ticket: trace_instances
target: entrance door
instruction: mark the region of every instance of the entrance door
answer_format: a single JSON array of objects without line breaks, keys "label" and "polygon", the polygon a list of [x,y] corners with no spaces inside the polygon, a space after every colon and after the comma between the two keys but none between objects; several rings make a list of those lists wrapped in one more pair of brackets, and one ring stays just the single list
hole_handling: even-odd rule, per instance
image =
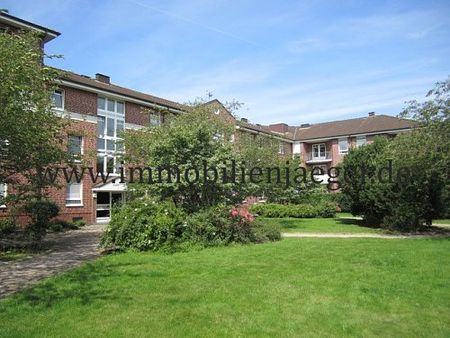
[{"label": "entrance door", "polygon": [[97,223],[101,223],[108,222],[110,219],[111,211],[112,207],[119,204],[123,202],[123,193],[113,192],[97,192],[96,219]]}]

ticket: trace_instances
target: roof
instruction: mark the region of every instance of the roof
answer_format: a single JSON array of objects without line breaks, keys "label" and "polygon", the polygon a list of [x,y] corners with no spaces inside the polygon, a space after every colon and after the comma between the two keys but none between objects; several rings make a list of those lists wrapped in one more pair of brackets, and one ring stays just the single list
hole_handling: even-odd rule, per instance
[{"label": "roof", "polygon": [[14,16],[4,11],[0,11],[0,22],[10,26],[16,27],[20,29],[32,29],[39,32],[44,34],[44,42],[50,41],[59,36],[61,33],[49,28],[44,27],[36,24]]},{"label": "roof", "polygon": [[326,138],[363,134],[388,132],[396,130],[409,129],[413,128],[416,124],[416,122],[411,120],[385,115],[373,115],[360,118],[314,124],[307,127],[292,127],[289,129],[294,129],[294,140],[304,140]]},{"label": "roof", "polygon": [[105,83],[89,77],[80,75],[72,72],[63,70],[62,80],[90,87],[96,89],[110,92],[113,94],[117,94],[140,100],[145,101],[152,104],[155,104],[174,109],[179,110],[183,109],[183,105],[179,103],[158,97],[126,88],[117,85]]},{"label": "roof", "polygon": [[257,124],[254,124],[240,120],[241,121],[237,121],[237,125],[242,128],[243,128],[260,133],[269,134],[269,135],[287,140],[292,140],[292,135],[290,132],[284,133],[280,133],[270,130],[269,126]]}]

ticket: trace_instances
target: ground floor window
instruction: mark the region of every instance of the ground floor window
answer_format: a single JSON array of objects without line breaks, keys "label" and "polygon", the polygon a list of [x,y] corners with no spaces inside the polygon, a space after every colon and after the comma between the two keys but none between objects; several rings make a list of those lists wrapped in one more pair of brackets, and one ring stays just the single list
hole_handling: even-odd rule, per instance
[{"label": "ground floor window", "polygon": [[72,182],[67,185],[66,196],[66,205],[69,206],[81,206],[82,204],[82,183]]}]

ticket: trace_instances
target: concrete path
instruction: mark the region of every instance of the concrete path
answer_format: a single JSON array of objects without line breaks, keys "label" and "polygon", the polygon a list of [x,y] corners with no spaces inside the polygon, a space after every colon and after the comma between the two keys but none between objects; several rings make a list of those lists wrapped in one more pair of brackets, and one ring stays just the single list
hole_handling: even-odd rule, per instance
[{"label": "concrete path", "polygon": [[282,237],[287,238],[348,238],[369,238],[392,239],[402,239],[425,238],[441,238],[450,237],[450,235],[399,235],[376,234],[368,233],[356,233],[352,234],[338,233],[282,233]]},{"label": "concrete path", "polygon": [[104,229],[105,225],[90,225],[77,230],[73,230],[62,233],[49,234],[45,239],[50,248],[47,252],[30,256],[26,258],[14,261],[4,262],[0,262],[0,299],[21,289],[32,285],[42,279],[72,268],[80,264],[85,261],[94,259],[100,255],[98,248],[100,237]]}]

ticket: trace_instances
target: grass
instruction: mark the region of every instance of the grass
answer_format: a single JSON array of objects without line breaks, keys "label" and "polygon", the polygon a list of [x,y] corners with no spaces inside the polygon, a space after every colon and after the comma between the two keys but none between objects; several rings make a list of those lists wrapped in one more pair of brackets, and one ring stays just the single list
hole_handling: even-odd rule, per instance
[{"label": "grass", "polygon": [[24,258],[30,255],[28,254],[30,253],[22,252],[10,251],[2,252],[0,250],[0,262],[3,262],[16,260]]},{"label": "grass", "polygon": [[280,226],[282,232],[294,232],[317,233],[385,233],[382,229],[371,228],[362,226],[360,220],[349,218],[345,218],[339,215],[339,217],[333,218],[303,218],[305,219],[297,218],[265,218],[259,217],[258,221]]},{"label": "grass", "polygon": [[443,224],[450,225],[450,219],[435,219],[437,220],[433,220],[433,224]]},{"label": "grass", "polygon": [[130,253],[108,256],[46,281],[33,288],[0,301],[0,333],[6,337],[94,337],[153,336],[157,337],[292,336],[391,336],[402,337],[423,336],[450,337],[450,294],[449,290],[450,270],[450,240],[314,239],[290,239],[275,243],[210,249],[194,252],[165,255],[146,253]]}]

